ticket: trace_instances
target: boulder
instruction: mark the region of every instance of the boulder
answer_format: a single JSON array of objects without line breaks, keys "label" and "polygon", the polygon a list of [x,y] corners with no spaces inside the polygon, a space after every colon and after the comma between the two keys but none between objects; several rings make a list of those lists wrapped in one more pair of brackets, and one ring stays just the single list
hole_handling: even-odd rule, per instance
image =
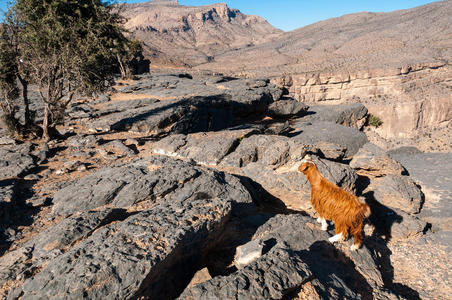
[{"label": "boulder", "polygon": [[370,143],[366,143],[354,156],[350,163],[351,167],[357,170],[358,173],[369,176],[382,176],[390,174],[398,175],[402,175],[404,170],[401,164],[395,160],[390,157],[385,151],[374,144]]},{"label": "boulder", "polygon": [[381,178],[378,178],[372,181],[368,189],[373,191],[375,199],[380,203],[390,208],[396,208],[410,214],[415,214],[420,212],[424,199],[424,195],[420,189],[409,176],[394,175],[390,174]]},{"label": "boulder", "polygon": [[355,292],[359,292],[361,295],[379,292],[383,289],[384,283],[380,272],[372,253],[364,244],[362,248],[357,251],[349,251],[349,243],[340,243],[335,247],[327,241],[330,236],[327,232],[320,230],[320,225],[313,219],[308,216],[298,215],[277,215],[269,220],[257,230],[253,238],[266,240],[272,238],[282,241],[291,249],[297,251],[302,251],[302,256],[304,260],[309,266],[315,277],[335,290],[338,283],[333,281],[337,278],[344,280],[345,284]]},{"label": "boulder", "polygon": [[131,148],[127,147],[124,143],[119,140],[114,140],[109,142],[102,145],[102,148],[109,152],[112,152],[116,154],[121,157],[126,156],[131,157],[135,155],[135,153]]},{"label": "boulder", "polygon": [[309,280],[312,274],[308,267],[303,261],[299,254],[289,249],[286,249],[278,245],[272,248],[268,253],[242,269],[228,276],[219,276],[190,288],[186,289],[177,299],[282,299],[291,292],[290,291],[299,287]]},{"label": "boulder", "polygon": [[80,134],[82,135],[76,135],[69,137],[66,142],[69,146],[75,148],[75,149],[90,148],[94,148],[98,146],[99,142],[99,137],[98,137],[94,135]]},{"label": "boulder", "polygon": [[452,169],[452,153],[422,153],[413,151],[405,153],[395,153],[390,155],[402,163],[409,173],[411,178],[415,180],[416,184],[420,185],[425,196],[425,202],[422,207],[419,217],[430,223],[434,232],[438,235],[444,235],[436,240],[437,242],[449,248],[452,248],[452,227],[450,221],[452,217],[452,207],[449,200],[452,199],[452,175],[450,170]]},{"label": "boulder", "polygon": [[309,110],[310,114],[303,118],[305,122],[306,121],[311,122],[323,121],[336,123],[344,126],[351,127],[357,129],[361,129],[365,124],[368,112],[367,108],[363,104],[359,103],[349,103],[351,104],[329,105],[318,105],[310,106]]},{"label": "boulder", "polygon": [[404,240],[412,238],[421,236],[427,227],[427,222],[424,221],[403,211],[398,209],[393,209],[394,213],[387,214],[384,220],[388,228],[390,228],[391,237],[395,240]]},{"label": "boulder", "polygon": [[292,139],[301,143],[314,145],[320,142],[325,142],[337,144],[347,149],[345,155],[346,157],[350,157],[356,154],[361,147],[368,142],[366,135],[362,132],[356,129],[340,125],[335,123],[322,121],[307,122],[302,118],[291,126],[295,128],[295,131],[291,133]]},{"label": "boulder", "polygon": [[316,153],[320,156],[324,157],[324,158],[337,161],[341,161],[345,156],[346,151],[347,153],[347,149],[345,146],[333,143],[327,142],[322,142],[322,141],[313,145],[311,152]]},{"label": "boulder", "polygon": [[281,100],[272,103],[268,107],[267,114],[272,117],[277,118],[287,118],[295,116],[301,116],[305,115],[309,107],[305,104],[301,102],[294,100]]}]

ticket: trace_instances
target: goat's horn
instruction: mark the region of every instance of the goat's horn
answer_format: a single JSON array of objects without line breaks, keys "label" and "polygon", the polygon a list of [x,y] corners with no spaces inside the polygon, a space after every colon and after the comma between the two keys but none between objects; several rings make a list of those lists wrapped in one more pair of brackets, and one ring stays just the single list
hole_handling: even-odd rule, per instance
[{"label": "goat's horn", "polygon": [[312,161],[311,156],[309,155],[305,155],[304,158],[304,160],[311,161]]}]

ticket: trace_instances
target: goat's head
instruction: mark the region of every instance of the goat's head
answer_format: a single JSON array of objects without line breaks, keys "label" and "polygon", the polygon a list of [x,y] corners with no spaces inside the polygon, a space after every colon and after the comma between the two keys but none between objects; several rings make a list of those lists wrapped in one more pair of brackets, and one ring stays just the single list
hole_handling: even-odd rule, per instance
[{"label": "goat's head", "polygon": [[309,169],[316,166],[314,162],[311,160],[310,156],[306,155],[302,161],[301,159],[301,163],[298,168],[299,171],[305,174]]}]

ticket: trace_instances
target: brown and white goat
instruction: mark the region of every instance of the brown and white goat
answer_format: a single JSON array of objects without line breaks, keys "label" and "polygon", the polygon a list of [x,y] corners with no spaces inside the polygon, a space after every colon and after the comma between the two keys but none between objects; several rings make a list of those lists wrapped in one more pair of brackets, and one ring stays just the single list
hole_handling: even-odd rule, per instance
[{"label": "brown and white goat", "polygon": [[361,247],[363,237],[362,235],[364,219],[370,215],[370,209],[368,205],[362,202],[354,195],[340,188],[336,185],[323,178],[314,162],[309,159],[304,159],[297,169],[304,174],[310,182],[311,188],[311,202],[314,208],[319,214],[318,222],[322,224],[322,230],[327,230],[328,225],[326,220],[333,220],[335,227],[335,235],[328,240],[333,243],[339,240],[345,240],[349,233],[354,237],[354,243],[351,247],[352,251]]}]

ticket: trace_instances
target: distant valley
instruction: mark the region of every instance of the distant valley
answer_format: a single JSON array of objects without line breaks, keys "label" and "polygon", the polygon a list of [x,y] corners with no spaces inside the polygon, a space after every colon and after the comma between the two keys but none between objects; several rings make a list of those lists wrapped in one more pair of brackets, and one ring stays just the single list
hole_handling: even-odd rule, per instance
[{"label": "distant valley", "polygon": [[239,11],[220,4],[198,7],[179,6],[167,1],[127,5],[124,15],[130,20],[126,25],[145,45],[145,51],[153,66],[186,68],[192,71],[211,71],[233,76],[252,78],[271,78],[272,82],[286,89],[289,96],[303,102],[329,104],[360,102],[366,105],[370,112],[382,120],[382,125],[369,133],[374,142],[387,149],[402,145],[415,145],[426,151],[451,151],[452,145],[449,138],[452,134],[452,72],[450,64],[452,53],[452,1],[441,1],[411,9],[385,13],[362,12],[320,22],[289,32],[283,32],[273,27],[261,17],[244,15]]}]

